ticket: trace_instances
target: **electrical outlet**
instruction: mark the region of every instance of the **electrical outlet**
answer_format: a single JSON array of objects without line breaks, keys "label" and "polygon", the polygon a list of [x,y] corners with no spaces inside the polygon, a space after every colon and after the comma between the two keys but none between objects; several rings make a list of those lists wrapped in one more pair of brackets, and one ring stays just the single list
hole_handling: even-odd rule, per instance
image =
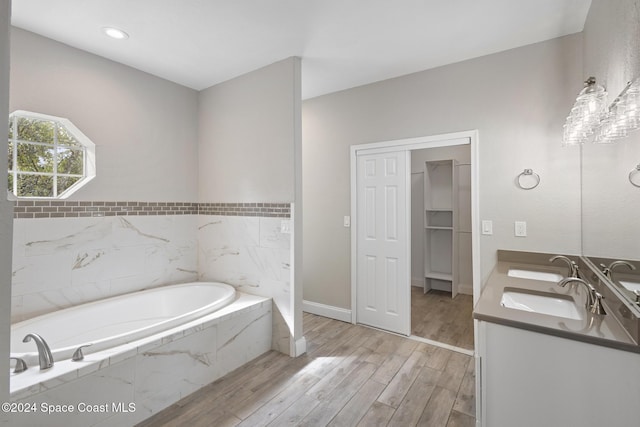
[{"label": "electrical outlet", "polygon": [[526,222],[524,221],[515,221],[515,226],[514,228],[515,236],[520,237],[526,237],[527,235]]},{"label": "electrical outlet", "polygon": [[281,220],[281,233],[286,234],[291,234],[291,220]]}]

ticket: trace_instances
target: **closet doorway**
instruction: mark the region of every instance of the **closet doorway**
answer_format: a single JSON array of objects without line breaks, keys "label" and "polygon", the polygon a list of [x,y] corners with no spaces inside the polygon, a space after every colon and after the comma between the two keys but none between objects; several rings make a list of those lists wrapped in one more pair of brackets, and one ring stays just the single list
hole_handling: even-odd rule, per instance
[{"label": "closet doorway", "polygon": [[473,351],[474,347],[474,334],[472,313],[473,305],[473,276],[471,194],[471,146],[467,144],[414,150],[411,153],[411,334],[429,341]]},{"label": "closet doorway", "polygon": [[[419,288],[423,295],[433,296],[439,292],[447,293],[448,299],[458,302],[466,298],[452,298],[453,294],[464,295],[472,294],[476,300],[480,292],[480,254],[479,235],[468,231],[479,229],[478,178],[478,131],[466,131],[455,133],[351,146],[351,322],[377,327],[473,355],[473,350],[459,347],[459,342],[447,343],[424,336],[426,328],[419,332],[422,336],[412,334],[412,292]],[[423,251],[423,262],[417,263],[412,260],[412,243],[417,240],[419,247],[426,248],[426,209],[424,195],[422,202],[412,201],[412,197],[394,198],[389,199],[388,195],[412,193],[412,180],[411,167],[406,168],[406,180],[403,185],[401,180],[392,185],[383,184],[369,188],[369,184],[362,180],[362,167],[358,170],[358,160],[377,154],[386,153],[389,157],[406,153],[410,164],[413,152],[454,146],[465,146],[468,154],[455,165],[450,155],[451,184],[466,172],[469,178],[462,181],[469,184],[455,185],[458,195],[466,191],[470,198],[466,204],[470,213],[463,219],[469,227],[459,229],[468,232],[461,239],[467,238],[471,240],[471,253],[467,250],[454,256],[453,247],[461,242],[459,236],[453,234],[454,223],[459,224],[458,212],[454,221],[453,205],[447,208],[442,207],[431,223],[432,228],[446,228],[451,236],[449,246],[444,250],[435,250],[436,258],[450,252],[450,262],[465,263],[469,269],[462,273],[451,267],[447,277],[433,273],[444,273],[440,267],[430,269],[428,275]],[[402,245],[407,249],[401,257],[383,250],[376,253],[366,251],[373,230],[378,230],[377,223],[398,224],[394,219],[405,215],[407,232],[403,234],[391,233],[389,243]],[[405,326],[397,328],[377,325],[362,314],[366,311],[375,316],[397,316],[406,318]],[[419,208],[419,231],[412,231],[412,210]],[[371,209],[366,202],[381,199],[386,200],[382,209]],[[430,314],[450,311],[436,303]],[[373,237],[382,243],[389,238],[376,231]],[[435,325],[436,318],[424,315],[421,320]],[[421,271],[416,278],[413,274],[412,263],[417,265]],[[433,243],[442,241],[441,236],[432,237],[430,241],[437,247],[444,247]],[[375,177],[372,161],[367,175]],[[420,281],[420,286],[412,286],[412,277]],[[373,196],[363,201],[362,197],[363,191]],[[442,284],[451,275],[449,288]],[[463,331],[473,335],[473,327]],[[394,207],[406,204],[406,210]],[[471,270],[472,280],[465,276]],[[387,159],[381,164],[392,165]],[[396,168],[391,168],[392,175],[396,174]],[[373,262],[381,257],[381,262]],[[460,163],[465,171],[461,172]],[[454,271],[456,278],[454,286]]]}]

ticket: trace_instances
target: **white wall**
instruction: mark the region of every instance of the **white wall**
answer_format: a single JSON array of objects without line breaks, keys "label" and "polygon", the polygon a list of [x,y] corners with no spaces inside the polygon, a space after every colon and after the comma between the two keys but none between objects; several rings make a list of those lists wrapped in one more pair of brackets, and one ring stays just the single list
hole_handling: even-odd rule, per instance
[{"label": "white wall", "polygon": [[[586,144],[582,147],[583,241],[583,251],[584,255],[636,260],[640,260],[640,229],[637,225],[640,208],[640,189],[631,185],[628,179],[629,172],[640,163],[640,130],[613,144]],[[608,90],[610,103],[618,95],[627,82],[640,77],[640,0],[593,0],[584,29],[584,77],[593,76]],[[640,174],[636,174],[635,182],[640,184]]]},{"label": "white wall", "polygon": [[299,58],[289,58],[201,91],[198,98],[199,152],[199,201],[204,202],[294,202],[294,151],[296,120],[296,74],[299,63]]},{"label": "white wall", "polygon": [[72,195],[69,200],[197,201],[197,92],[132,68],[68,46],[13,26],[11,42],[11,76],[10,111],[26,110],[68,118],[96,144],[97,176],[86,186]]},{"label": "white wall", "polygon": [[[4,194],[0,193],[0,358],[3,362],[3,367],[0,371],[0,402],[8,402],[9,390],[9,372],[6,368],[9,355],[11,285],[12,254],[13,204],[5,199]],[[9,93],[9,62],[10,58],[9,45],[11,0],[0,0],[0,116],[8,117]],[[4,141],[0,146],[0,164],[7,164],[8,147]],[[0,134],[8,134],[7,121],[3,119],[0,123]],[[0,413],[0,422],[6,423],[5,415]]]},{"label": "white wall", "polygon": [[[482,219],[494,220],[494,236],[481,236],[481,270],[484,281],[496,261],[496,249],[508,249],[580,254],[580,192],[579,151],[561,148],[562,125],[582,82],[581,34],[561,38],[307,100],[303,104],[303,186],[305,201],[304,226],[304,300],[350,309],[350,231],[342,226],[342,217],[349,214],[349,145],[479,129],[480,210]],[[542,176],[542,182],[536,190],[524,191],[515,187],[514,180],[524,168],[532,168]],[[513,233],[514,220],[527,220],[529,238],[515,238]]]}]

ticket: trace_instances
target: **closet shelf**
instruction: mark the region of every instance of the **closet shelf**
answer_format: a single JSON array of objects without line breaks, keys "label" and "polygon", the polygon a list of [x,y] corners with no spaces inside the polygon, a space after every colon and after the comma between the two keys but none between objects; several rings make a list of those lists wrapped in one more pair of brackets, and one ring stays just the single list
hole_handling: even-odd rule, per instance
[{"label": "closet shelf", "polygon": [[451,273],[430,272],[429,272],[425,272],[425,278],[441,280],[446,281],[452,281],[453,277]]},{"label": "closet shelf", "polygon": [[457,293],[457,281],[456,260],[458,255],[457,246],[457,214],[458,196],[456,162],[453,158],[448,160],[426,161],[424,168],[424,219],[425,241],[425,280],[423,289],[425,293],[432,289],[450,292],[453,298]]}]

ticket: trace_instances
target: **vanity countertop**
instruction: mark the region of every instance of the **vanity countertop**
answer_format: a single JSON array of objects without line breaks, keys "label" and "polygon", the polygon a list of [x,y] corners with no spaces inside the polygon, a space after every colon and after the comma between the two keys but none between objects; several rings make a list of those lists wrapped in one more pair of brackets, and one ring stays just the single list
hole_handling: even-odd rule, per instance
[{"label": "vanity countertop", "polygon": [[[555,273],[567,277],[568,268],[548,264],[549,255],[543,254],[534,254],[530,257],[519,255],[514,256],[504,251],[500,251],[498,261],[488,280],[474,309],[474,318],[480,320],[594,344],[631,352],[640,353],[640,347],[612,315],[599,315],[590,313],[585,307],[586,297],[586,290],[570,284],[561,288],[556,282],[508,276],[509,269],[517,269],[547,273]],[[583,319],[579,320],[503,307],[501,301],[505,288],[514,292],[555,294],[564,299],[571,297],[582,311]],[[604,301],[605,309],[609,310],[606,299]]]}]

